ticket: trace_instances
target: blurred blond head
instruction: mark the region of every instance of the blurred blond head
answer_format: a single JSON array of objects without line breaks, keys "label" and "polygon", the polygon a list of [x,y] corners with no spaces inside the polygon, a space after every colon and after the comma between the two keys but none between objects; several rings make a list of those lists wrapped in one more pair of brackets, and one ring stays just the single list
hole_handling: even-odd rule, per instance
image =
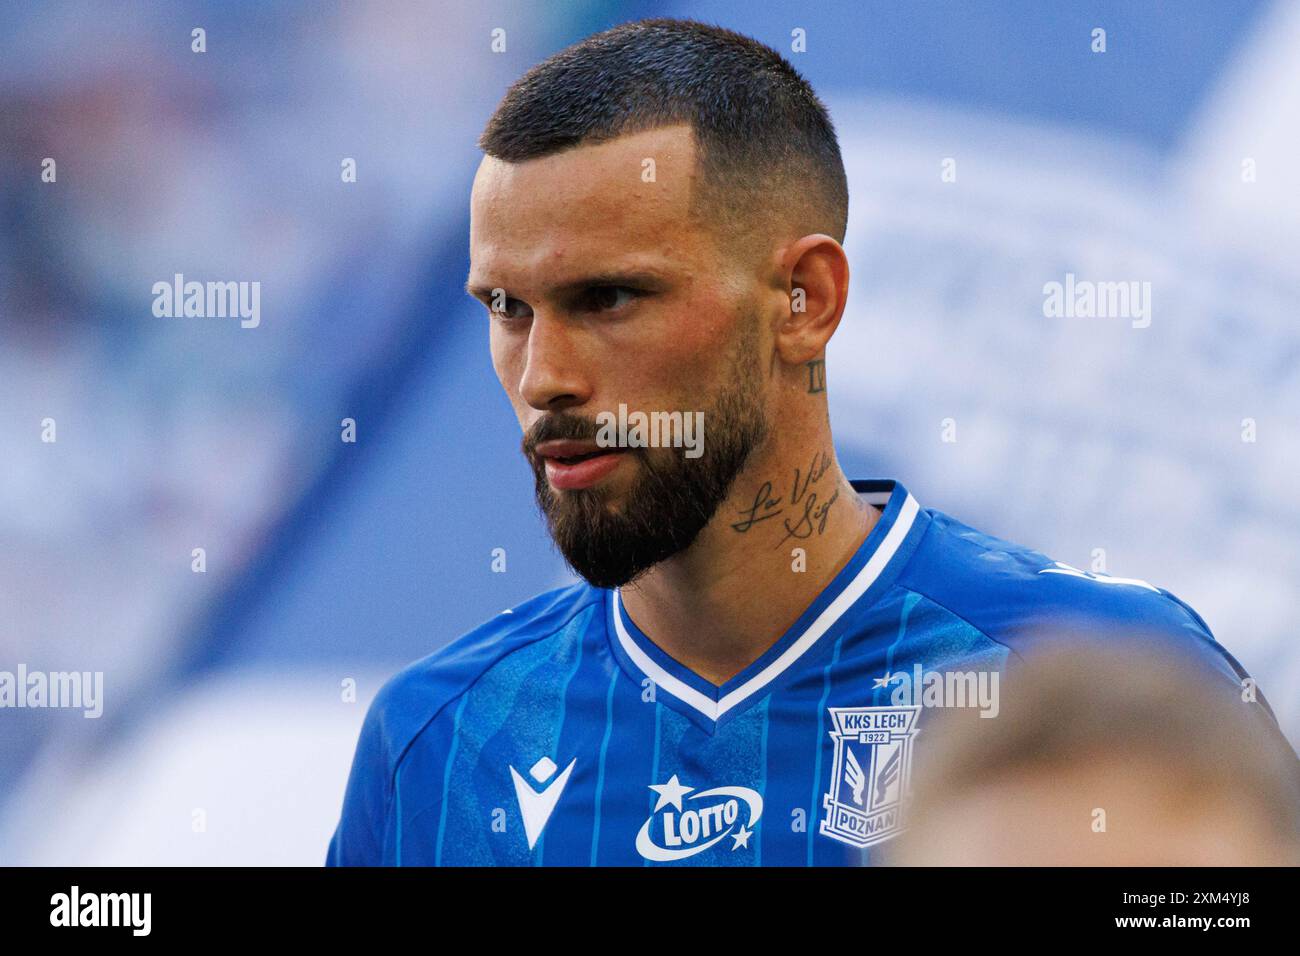
[{"label": "blurred blond head", "polygon": [[1238,699],[1218,681],[1131,647],[1117,645],[1105,651],[1091,647],[1055,652],[1005,680],[1001,711],[995,719],[982,719],[970,711],[933,711],[918,750],[914,797],[905,833],[886,848],[889,861],[906,865],[1152,866],[1300,865],[1300,762],[1247,689]]}]

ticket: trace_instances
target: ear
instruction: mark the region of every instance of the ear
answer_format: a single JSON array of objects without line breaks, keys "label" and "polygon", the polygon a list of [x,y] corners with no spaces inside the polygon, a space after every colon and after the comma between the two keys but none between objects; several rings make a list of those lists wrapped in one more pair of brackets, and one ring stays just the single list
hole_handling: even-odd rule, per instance
[{"label": "ear", "polygon": [[791,365],[801,365],[821,355],[839,323],[847,301],[849,274],[847,257],[842,247],[835,239],[823,234],[811,234],[801,238],[782,251],[781,262],[784,283],[790,299],[790,315],[777,326],[776,347],[782,360]]}]

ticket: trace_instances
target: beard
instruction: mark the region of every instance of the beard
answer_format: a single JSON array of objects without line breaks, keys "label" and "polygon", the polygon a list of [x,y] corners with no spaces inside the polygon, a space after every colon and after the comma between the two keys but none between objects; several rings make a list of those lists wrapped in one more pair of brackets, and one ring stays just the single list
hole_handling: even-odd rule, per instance
[{"label": "beard", "polygon": [[688,548],[711,521],[752,454],[766,439],[769,427],[762,407],[761,370],[755,334],[751,326],[733,353],[728,379],[718,388],[704,414],[709,437],[699,458],[686,459],[684,447],[629,448],[622,453],[636,458],[636,474],[620,504],[611,491],[597,487],[554,491],[547,478],[544,459],[533,451],[540,442],[556,439],[595,439],[599,428],[593,420],[562,414],[540,419],[524,438],[523,450],[534,470],[538,505],[546,518],[552,539],[570,567],[594,587],[615,588],[632,582],[654,566]]}]

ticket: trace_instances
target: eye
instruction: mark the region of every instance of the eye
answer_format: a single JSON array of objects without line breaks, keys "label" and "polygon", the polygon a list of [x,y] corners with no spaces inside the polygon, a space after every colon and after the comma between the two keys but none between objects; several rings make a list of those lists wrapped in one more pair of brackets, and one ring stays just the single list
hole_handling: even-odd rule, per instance
[{"label": "eye", "polygon": [[643,294],[640,290],[621,286],[610,285],[606,286],[596,286],[584,292],[580,299],[578,304],[580,308],[589,311],[614,311],[622,308]]},{"label": "eye", "polygon": [[505,298],[503,306],[499,309],[493,309],[494,302],[490,300],[486,303],[489,312],[492,317],[509,321],[517,321],[532,317],[531,307],[521,300],[510,298]]}]

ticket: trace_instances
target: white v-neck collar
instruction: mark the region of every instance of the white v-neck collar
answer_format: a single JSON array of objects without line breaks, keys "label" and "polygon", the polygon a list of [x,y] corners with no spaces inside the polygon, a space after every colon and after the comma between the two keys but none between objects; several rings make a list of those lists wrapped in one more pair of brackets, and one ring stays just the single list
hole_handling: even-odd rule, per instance
[{"label": "white v-neck collar", "polygon": [[884,507],[881,517],[854,556],[786,634],[754,662],[721,686],[714,685],[667,655],[644,634],[629,617],[617,589],[609,592],[609,613],[618,649],[641,674],[713,724],[765,689],[811,649],[889,571],[896,571],[895,560],[921,512],[918,503],[899,483],[891,481],[853,481],[853,486],[867,503]]}]

